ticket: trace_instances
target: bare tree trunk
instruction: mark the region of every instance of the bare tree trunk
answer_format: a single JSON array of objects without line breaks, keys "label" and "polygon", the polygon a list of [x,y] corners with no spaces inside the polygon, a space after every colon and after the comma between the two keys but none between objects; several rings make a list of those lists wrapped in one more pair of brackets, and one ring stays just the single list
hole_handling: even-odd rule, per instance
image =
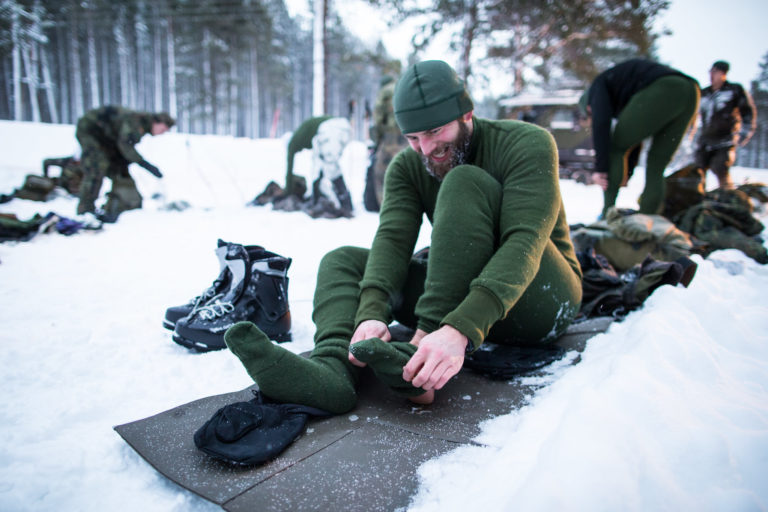
[{"label": "bare tree trunk", "polygon": [[204,110],[203,114],[204,120],[204,133],[213,133],[214,128],[213,117],[213,104],[215,100],[215,93],[212,74],[211,49],[211,33],[206,27],[203,32],[203,53],[202,58],[203,94],[203,100]]},{"label": "bare tree trunk", "polygon": [[65,43],[70,39],[63,37],[69,33],[61,25],[56,27],[56,35],[57,43],[56,57],[57,67],[59,71],[57,74],[57,82],[59,85],[59,92],[58,96],[61,122],[66,123],[73,123],[74,121],[70,111],[71,105],[69,99],[70,96],[69,91],[68,71],[69,67],[67,64],[67,46]]},{"label": "bare tree trunk", "polygon": [[[513,87],[514,94],[518,94],[522,92],[524,86],[523,75],[523,68],[522,55],[517,52],[513,57],[514,76]],[[515,49],[522,48],[522,37],[521,35],[523,31],[522,27],[518,26],[515,29],[514,37],[515,43]]]},{"label": "bare tree trunk", "polygon": [[47,53],[43,52],[41,56],[41,60],[43,80],[43,87],[45,88],[47,101],[50,114],[50,121],[55,124],[59,124],[59,116],[58,107],[54,91],[54,84],[51,75],[49,62]]},{"label": "bare tree trunk", "polygon": [[[37,94],[41,89],[45,89],[49,114],[48,119],[54,123],[58,122],[57,108],[53,91],[53,83],[51,77],[46,49],[50,47],[50,40],[43,35],[44,31],[41,22],[45,15],[45,10],[42,6],[40,0],[35,0],[33,4],[32,17],[31,15],[32,24],[33,40],[31,50],[31,57],[35,82],[35,100],[37,100]],[[40,73],[42,73],[42,82],[40,79]]]},{"label": "bare tree trunk", "polygon": [[297,125],[299,120],[303,119],[302,102],[302,97],[304,81],[303,80],[302,67],[301,63],[297,61],[292,63],[293,91],[293,104],[294,106],[292,116],[295,125]]},{"label": "bare tree trunk", "polygon": [[121,7],[117,19],[113,29],[113,33],[117,44],[118,61],[119,65],[120,89],[120,105],[128,105],[130,101],[129,88],[130,79],[129,48],[126,39],[124,30],[125,16],[125,10]]},{"label": "bare tree trunk", "polygon": [[13,81],[13,92],[14,120],[21,121],[23,114],[22,94],[21,81],[22,83],[21,56],[20,18],[18,10],[21,8],[14,5],[12,13],[12,41],[13,47],[12,51]]},{"label": "bare tree trunk", "polygon": [[471,73],[471,69],[470,56],[475,35],[475,27],[477,26],[478,18],[478,8],[476,0],[470,0],[470,4],[466,16],[466,20],[464,28],[460,75],[465,82],[466,82]]},{"label": "bare tree trunk", "polygon": [[160,31],[160,27],[164,24],[161,20],[153,24],[153,47],[154,57],[153,61],[154,67],[154,86],[153,111],[157,112],[165,110],[163,107],[163,78],[164,74],[162,68],[162,52],[163,46]]},{"label": "bare tree trunk", "polygon": [[97,63],[96,46],[93,23],[92,14],[89,14],[86,20],[87,42],[88,64],[88,71],[90,91],[90,107],[94,108],[100,105],[101,101],[99,88],[98,67]]},{"label": "bare tree trunk", "polygon": [[144,109],[148,108],[148,102],[147,84],[148,78],[146,70],[147,54],[147,41],[146,26],[143,14],[143,7],[144,3],[140,1],[137,6],[137,12],[134,24],[136,43],[135,64],[136,62],[136,97],[134,107]]},{"label": "bare tree trunk", "polygon": [[173,27],[172,21],[169,17],[166,21],[167,25],[166,36],[168,67],[167,73],[168,95],[169,106],[168,108],[169,114],[175,119],[177,116],[177,103],[176,78],[176,72],[175,49]]},{"label": "bare tree trunk", "polygon": [[81,116],[85,111],[84,100],[82,86],[82,74],[80,57],[79,36],[79,27],[77,14],[74,14],[72,24],[73,28],[72,32],[73,34],[71,52],[72,86],[73,119]]},{"label": "bare tree trunk", "polygon": [[36,42],[31,42],[23,46],[22,53],[26,76],[24,80],[27,84],[29,92],[29,96],[32,118],[32,122],[40,122],[41,120],[39,105],[37,94],[39,81],[37,73]]},{"label": "bare tree trunk", "polygon": [[249,132],[250,136],[254,138],[260,137],[261,133],[260,113],[261,111],[259,82],[258,59],[258,52],[255,45],[251,45],[250,52],[250,73],[251,77],[250,82],[251,106],[249,110],[250,125]]},{"label": "bare tree trunk", "polygon": [[240,123],[240,119],[238,113],[241,109],[239,108],[239,84],[238,75],[240,59],[234,57],[231,59],[230,72],[228,102],[229,108],[228,121],[230,133],[234,136],[242,136],[239,129]]},{"label": "bare tree trunk", "polygon": [[312,110],[313,116],[319,116],[325,114],[327,110],[326,91],[327,82],[326,79],[326,28],[327,0],[316,0],[315,3],[313,33],[313,108]]},{"label": "bare tree trunk", "polygon": [[115,75],[114,66],[110,65],[114,54],[111,52],[107,38],[101,37],[99,40],[98,52],[101,72],[101,100],[102,104],[114,104],[114,92],[112,84]]}]

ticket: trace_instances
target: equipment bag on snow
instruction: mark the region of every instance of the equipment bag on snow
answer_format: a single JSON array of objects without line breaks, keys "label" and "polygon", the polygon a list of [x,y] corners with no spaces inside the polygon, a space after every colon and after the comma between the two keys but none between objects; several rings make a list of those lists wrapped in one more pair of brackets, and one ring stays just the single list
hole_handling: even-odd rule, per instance
[{"label": "equipment bag on snow", "polygon": [[23,186],[15,191],[15,197],[22,199],[37,201],[47,201],[49,195],[54,189],[56,185],[55,181],[51,178],[30,174],[25,177],[25,180]]}]

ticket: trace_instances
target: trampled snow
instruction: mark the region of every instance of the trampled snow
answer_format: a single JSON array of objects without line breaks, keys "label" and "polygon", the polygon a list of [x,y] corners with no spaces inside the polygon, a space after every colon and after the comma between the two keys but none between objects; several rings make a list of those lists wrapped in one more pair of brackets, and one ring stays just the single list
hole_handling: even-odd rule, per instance
[{"label": "trampled snow", "polygon": [[[217,239],[260,245],[292,259],[289,292],[295,342],[283,345],[298,353],[312,348],[311,301],[318,261],[326,251],[341,245],[370,246],[378,218],[361,207],[367,153],[363,144],[355,141],[345,151],[343,169],[357,209],[354,219],[314,220],[302,213],[274,212],[270,207],[244,207],[271,180],[284,183],[286,141],[169,134],[143,140],[137,149],[166,175],[159,181],[135,165],[130,169],[145,199],[143,210],[128,212],[98,233],[41,234],[28,242],[0,244],[0,511],[127,510],[161,511],[218,510],[214,505],[174,485],[149,466],[111,428],[116,425],[143,418],[205,396],[244,389],[251,381],[236,358],[226,351],[197,354],[175,344],[161,324],[166,307],[181,304],[207,287],[219,272],[214,252]],[[420,489],[409,508],[415,511],[600,510],[767,510],[768,498],[768,270],[734,249],[694,258],[700,266],[690,288],[661,286],[638,311],[589,341],[578,365],[554,364],[527,406],[486,422],[478,439],[487,447],[462,447],[419,468]],[[25,174],[38,172],[43,158],[70,154],[77,149],[73,127],[0,122],[0,192],[8,193],[22,184]],[[597,187],[561,181],[569,223],[590,222],[599,214],[602,193]],[[36,212],[74,216],[76,199],[60,197],[46,203],[17,200],[0,206],[0,213],[15,213],[24,220]],[[634,207],[643,183],[640,171],[618,197],[621,206]],[[768,170],[734,169],[736,180],[768,181]],[[165,209],[181,200],[193,205],[182,212]],[[300,154],[297,174],[306,174],[309,159]],[[429,229],[425,223],[421,243],[428,245]]]}]

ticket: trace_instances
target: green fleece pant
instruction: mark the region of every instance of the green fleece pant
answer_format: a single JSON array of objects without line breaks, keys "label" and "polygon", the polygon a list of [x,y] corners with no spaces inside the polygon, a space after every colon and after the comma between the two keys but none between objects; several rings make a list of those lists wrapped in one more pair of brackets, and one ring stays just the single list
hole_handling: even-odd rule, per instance
[{"label": "green fleece pant", "polygon": [[629,172],[627,160],[631,151],[649,137],[653,138],[647,154],[645,187],[640,200],[640,213],[659,214],[663,206],[664,194],[664,171],[678,147],[687,129],[695,119],[699,104],[700,92],[698,85],[688,78],[676,75],[670,75],[659,78],[634,95],[620,114],[612,135],[609,159],[608,187],[604,194],[603,216],[614,205],[621,185],[627,178]]},{"label": "green fleece pant", "polygon": [[[271,342],[252,324],[235,324],[225,335],[226,344],[239,358],[264,393],[277,400],[313,406],[336,413],[346,412],[355,406],[355,389],[360,370],[348,362],[347,356],[359,302],[360,284],[364,274],[369,250],[355,247],[342,247],[326,254],[320,263],[314,299],[315,346],[309,358],[302,358]],[[405,286],[392,295],[393,317],[404,325],[415,326],[422,313],[430,315],[429,323],[439,325],[440,320],[463,300],[472,282],[498,246],[499,218],[502,196],[501,185],[481,169],[471,166],[461,166],[450,171],[441,186],[436,205],[431,246],[427,260],[415,258],[410,262]],[[552,339],[565,330],[579,309],[581,297],[581,282],[560,252],[549,242],[545,250],[536,277],[506,318],[494,325],[488,338],[501,342],[532,342]],[[408,356],[395,357],[377,349],[375,341],[365,348],[382,354],[365,356],[377,375],[397,376]],[[393,382],[391,376],[385,383],[405,396],[417,393],[402,382]]]}]

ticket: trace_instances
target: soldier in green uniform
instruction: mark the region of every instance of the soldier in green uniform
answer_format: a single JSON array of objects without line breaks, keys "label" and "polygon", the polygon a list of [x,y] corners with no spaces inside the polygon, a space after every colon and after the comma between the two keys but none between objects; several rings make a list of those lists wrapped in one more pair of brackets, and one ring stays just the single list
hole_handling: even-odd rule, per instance
[{"label": "soldier in green uniform", "polygon": [[640,146],[646,138],[652,140],[646,158],[644,190],[639,202],[639,212],[656,215],[663,209],[664,193],[664,172],[678,147],[685,133],[694,121],[699,104],[700,92],[698,82],[678,70],[650,60],[637,58],[624,61],[600,73],[580,99],[580,109],[591,117],[593,140],[596,158],[593,180],[604,189],[603,217],[615,204],[620,188],[626,186],[636,164]]},{"label": "soldier in green uniform", "polygon": [[366,188],[366,197],[370,196],[370,200],[366,204],[366,208],[370,211],[379,211],[382,201],[384,177],[387,167],[396,154],[408,146],[395,120],[392,103],[396,81],[392,76],[386,76],[382,81],[382,86],[377,96],[373,113],[373,124],[371,136],[375,148],[371,168],[367,177]]},{"label": "soldier in green uniform", "polygon": [[143,167],[158,178],[163,177],[157,167],[148,162],[136,151],[135,146],[145,134],[150,134],[154,136],[163,134],[176,123],[167,113],[153,113],[133,111],[115,106],[105,106],[89,111],[77,121],[76,137],[82,148],[81,163],[83,177],[79,190],[79,202],[76,213],[95,212],[95,202],[99,195],[104,177],[109,177],[112,182],[112,187],[103,211],[102,220],[113,223],[123,211],[142,207],[142,200],[135,183],[128,171],[129,163],[136,163]]},{"label": "soldier in green uniform", "polygon": [[[581,270],[572,244],[559,187],[557,153],[553,137],[541,127],[518,121],[495,121],[473,117],[473,103],[462,81],[447,63],[429,60],[412,65],[398,81],[394,95],[394,115],[410,146],[394,158],[385,174],[385,191],[377,230],[371,249],[344,246],[327,254],[320,263],[314,300],[315,346],[308,359],[274,344],[251,322],[236,323],[225,333],[225,341],[266,396],[282,401],[309,405],[339,414],[354,408],[360,367],[368,364],[379,379],[396,391],[420,403],[430,403],[438,390],[461,369],[466,353],[476,350],[486,339],[500,343],[547,343],[564,332],[579,310],[581,301]],[[432,239],[427,258],[412,257],[424,215],[432,224]],[[393,341],[388,326],[393,319],[416,330],[410,343]]]},{"label": "soldier in green uniform", "polygon": [[[352,216],[353,207],[350,194],[347,188],[340,165],[340,158],[351,137],[351,125],[348,119],[342,117],[324,116],[316,116],[308,119],[301,123],[290,138],[287,148],[286,182],[285,190],[270,183],[265,191],[254,199],[253,204],[265,204],[272,200],[275,209],[290,211],[302,209],[314,218],[322,216],[332,218]],[[294,162],[296,154],[310,148],[312,153],[310,198],[305,201],[304,197],[307,187],[305,178],[294,174]],[[334,204],[331,198],[333,193],[338,204]]]}]

